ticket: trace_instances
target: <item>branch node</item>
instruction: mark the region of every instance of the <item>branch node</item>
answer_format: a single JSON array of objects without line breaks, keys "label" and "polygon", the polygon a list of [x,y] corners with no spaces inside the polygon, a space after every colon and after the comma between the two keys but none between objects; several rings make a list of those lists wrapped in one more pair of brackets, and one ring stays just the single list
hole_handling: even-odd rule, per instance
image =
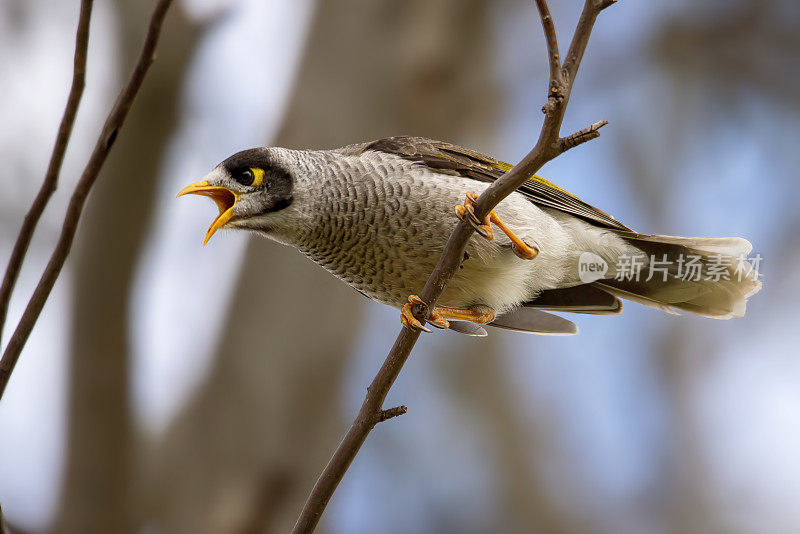
[{"label": "branch node", "polygon": [[404,405],[399,406],[383,410],[380,411],[378,417],[378,423],[382,422],[387,420],[407,413],[407,407]]},{"label": "branch node", "polygon": [[119,130],[118,128],[114,128],[107,137],[105,143],[105,151],[110,151],[110,150],[117,138],[117,137]]},{"label": "branch node", "polygon": [[542,108],[542,111],[545,115],[556,112],[563,103],[568,90],[565,81],[569,77],[562,75],[561,79],[551,79],[548,90],[548,99]]},{"label": "branch node", "polygon": [[465,250],[463,256],[463,258],[460,264],[459,265],[459,269],[463,269],[464,264],[470,257],[469,253]]},{"label": "branch node", "polygon": [[601,11],[609,7],[617,2],[617,0],[601,0],[598,7],[598,11]]}]

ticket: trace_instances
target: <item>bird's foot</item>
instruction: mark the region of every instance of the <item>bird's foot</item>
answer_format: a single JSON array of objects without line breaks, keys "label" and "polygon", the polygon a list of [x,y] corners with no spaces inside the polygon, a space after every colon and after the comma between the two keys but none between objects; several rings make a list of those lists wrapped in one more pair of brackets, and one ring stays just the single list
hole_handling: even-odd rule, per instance
[{"label": "bird's foot", "polygon": [[[413,306],[425,303],[416,295],[410,295],[406,304],[401,309],[401,324],[406,328],[413,330],[421,330],[427,332],[431,332],[431,330],[425,327],[413,314]],[[435,306],[426,322],[438,328],[448,328],[449,324],[447,320],[439,314]]]},{"label": "bird's foot", "polygon": [[490,215],[491,222],[498,226],[509,238],[512,243],[512,249],[516,256],[522,259],[529,260],[533,259],[538,255],[539,251],[537,247],[530,245],[516,235],[496,214],[493,209]]},{"label": "bird's foot", "polygon": [[467,321],[479,324],[485,324],[493,321],[495,317],[495,313],[493,309],[487,306],[479,305],[468,308],[460,308],[441,306],[434,307],[434,311],[443,318]]},{"label": "bird's foot", "polygon": [[[494,310],[486,306],[475,306],[471,308],[457,308],[442,306],[436,306],[431,309],[431,313],[427,320],[428,323],[438,328],[444,329],[449,328],[448,318],[458,320],[463,320],[481,324],[489,323],[494,319],[495,315]],[[431,330],[425,327],[413,314],[413,306],[425,304],[417,295],[410,295],[407,303],[401,308],[401,324],[405,327],[411,330],[421,330],[427,332],[431,332]]]},{"label": "bird's foot", "polygon": [[476,217],[474,209],[474,205],[478,195],[473,192],[468,192],[465,201],[463,205],[457,205],[454,207],[456,215],[462,220],[466,220],[475,230],[477,233],[488,240],[493,240],[494,236],[491,224],[491,214],[486,216],[482,222]]},{"label": "bird's foot", "polygon": [[455,211],[458,217],[472,225],[476,232],[488,240],[492,240],[494,236],[491,224],[495,224],[502,231],[508,236],[512,243],[512,249],[515,254],[522,259],[533,259],[538,255],[539,249],[528,244],[514,233],[497,214],[493,209],[481,222],[476,216],[474,210],[474,205],[479,196],[473,192],[467,192],[465,204],[455,206]]}]

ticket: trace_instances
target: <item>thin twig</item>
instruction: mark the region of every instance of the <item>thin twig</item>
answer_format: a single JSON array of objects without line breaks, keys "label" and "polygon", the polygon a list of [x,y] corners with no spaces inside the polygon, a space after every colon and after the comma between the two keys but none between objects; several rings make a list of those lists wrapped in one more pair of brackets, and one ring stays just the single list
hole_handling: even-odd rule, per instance
[{"label": "thin twig", "polygon": [[546,41],[549,66],[550,71],[549,76],[550,81],[557,80],[561,80],[561,69],[559,48],[557,42],[557,36],[553,19],[546,1],[544,0],[536,0],[536,4],[540,17]]},{"label": "thin twig", "polygon": [[584,9],[582,12],[565,60],[563,66],[564,75],[571,87],[574,82],[577,71],[582,59],[597,16],[604,9],[614,4],[618,0],[587,0],[586,4],[592,3],[591,9]]},{"label": "thin twig", "polygon": [[22,350],[58,277],[71,248],[81,214],[89,193],[92,188],[125,120],[149,68],[155,59],[155,53],[163,21],[173,0],[159,0],[152,14],[143,46],[136,64],[127,83],[121,92],[107,118],[94,149],[70,199],[60,237],[41,278],[0,360],[0,400],[4,392],[11,374]]},{"label": "thin twig", "polygon": [[[551,69],[548,87],[548,103],[545,107],[545,117],[537,143],[524,159],[486,189],[476,202],[475,215],[481,220],[501,201],[523,184],[546,163],[571,148],[566,142],[560,142],[559,132],[574,79],[598,13],[613,2],[606,0],[586,0],[567,58],[569,72],[557,64]],[[355,420],[318,479],[307,500],[293,530],[294,534],[313,532],[335,490],[369,433],[381,419],[383,402],[409,356],[421,332],[403,328],[383,364],[369,387],[365,398]],[[427,318],[429,309],[433,307],[461,263],[467,243],[475,229],[466,222],[461,220],[454,229],[436,266],[420,294],[421,299],[428,305],[413,310],[415,316],[423,323]],[[550,63],[559,60],[554,28],[545,0],[536,0],[545,33]]]},{"label": "thin twig", "polygon": [[536,4],[540,17],[546,42],[547,52],[550,72],[549,77],[548,98],[546,103],[543,107],[543,111],[546,115],[555,106],[560,98],[563,98],[564,84],[564,80],[560,60],[560,56],[554,22],[547,4],[546,0],[536,0]]},{"label": "thin twig", "polygon": [[570,149],[596,138],[600,136],[599,129],[609,123],[606,119],[595,123],[585,128],[566,137],[559,139],[559,148],[562,152]]},{"label": "thin twig", "polygon": [[26,215],[11,254],[0,290],[0,342],[8,310],[10,299],[33,235],[43,212],[57,186],[59,176],[67,147],[70,139],[78,109],[84,91],[90,22],[93,5],[93,0],[82,0],[76,34],[72,83],[47,170],[42,185]]},{"label": "thin twig", "polygon": [[381,410],[378,420],[378,422],[382,422],[387,420],[407,413],[407,407],[404,405],[399,406],[383,410]]}]

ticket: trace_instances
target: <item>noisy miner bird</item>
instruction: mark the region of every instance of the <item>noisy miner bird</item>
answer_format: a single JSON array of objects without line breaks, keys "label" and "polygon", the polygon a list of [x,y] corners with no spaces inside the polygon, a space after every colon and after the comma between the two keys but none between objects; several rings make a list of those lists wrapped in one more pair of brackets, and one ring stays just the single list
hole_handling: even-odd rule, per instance
[{"label": "noisy miner bird", "polygon": [[204,179],[183,189],[178,195],[195,194],[212,197],[220,211],[205,235],[206,243],[219,228],[245,229],[295,248],[370,299],[401,309],[401,321],[406,327],[427,330],[410,312],[459,218],[470,219],[479,231],[470,238],[463,262],[432,311],[428,324],[473,335],[487,335],[481,324],[540,334],[576,334],[574,323],[546,311],[615,315],[622,311],[619,297],[676,314],[676,309],[719,319],[744,316],[747,299],[761,288],[758,271],[746,257],[753,247],[743,238],[688,238],[641,234],[537,175],[500,203],[485,221],[476,220],[472,206],[477,196],[512,165],[452,144],[418,137],[393,137],[331,150],[294,150],[272,147],[255,148],[236,153],[218,165]]}]

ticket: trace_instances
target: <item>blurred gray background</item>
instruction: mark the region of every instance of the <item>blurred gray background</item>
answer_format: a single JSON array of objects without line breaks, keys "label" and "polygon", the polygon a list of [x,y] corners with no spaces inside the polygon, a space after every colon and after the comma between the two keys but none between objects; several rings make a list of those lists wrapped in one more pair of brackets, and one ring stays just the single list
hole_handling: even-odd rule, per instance
[{"label": "blurred gray background", "polygon": [[[210,202],[173,196],[236,150],[263,145],[326,148],[392,135],[420,135],[452,141],[515,164],[539,135],[547,76],[544,42],[533,2],[519,0],[177,0],[167,20],[157,60],[90,199],[72,254],[0,404],[0,501],[9,522],[21,532],[255,533],[288,531],[320,470],[349,424],[399,328],[397,311],[368,301],[289,248],[231,232],[219,233],[204,249],[201,238],[215,211]],[[623,1],[601,14],[567,112],[564,133],[609,118],[602,137],[547,165],[540,173],[642,232],[697,236],[744,236],[763,258],[764,290],[751,301],[746,319],[723,321],[665,314],[630,303],[620,318],[577,316],[581,335],[569,338],[536,337],[495,331],[481,341],[441,331],[422,338],[387,401],[409,405],[409,414],[376,427],[329,505],[319,531],[335,533],[800,533],[800,331],[798,327],[800,198],[800,4],[792,0]],[[42,179],[69,86],[79,0],[0,0],[0,259],[4,266],[23,216]],[[12,304],[6,341],[55,242],[66,201],[108,110],[134,60],[153,1],[97,0],[93,19],[87,86],[59,189],[38,231]],[[569,42],[582,2],[551,1],[562,47]]]}]

